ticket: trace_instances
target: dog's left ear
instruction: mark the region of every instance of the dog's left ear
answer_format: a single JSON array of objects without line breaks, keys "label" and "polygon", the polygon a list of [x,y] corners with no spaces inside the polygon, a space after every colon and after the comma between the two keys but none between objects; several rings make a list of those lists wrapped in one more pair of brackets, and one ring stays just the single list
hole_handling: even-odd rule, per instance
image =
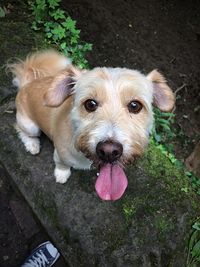
[{"label": "dog's left ear", "polygon": [[162,111],[166,112],[171,111],[174,106],[175,102],[175,97],[171,89],[167,84],[165,78],[156,70],[154,70],[147,75],[147,79],[151,81],[153,85],[153,105],[157,107]]},{"label": "dog's left ear", "polygon": [[69,66],[71,67],[67,69],[58,74],[54,77],[50,87],[48,89],[45,93],[44,96],[44,105],[50,107],[57,107],[61,105],[64,101],[64,100],[70,96],[75,93],[74,87],[78,78],[82,75],[83,71],[78,69],[73,66]]}]

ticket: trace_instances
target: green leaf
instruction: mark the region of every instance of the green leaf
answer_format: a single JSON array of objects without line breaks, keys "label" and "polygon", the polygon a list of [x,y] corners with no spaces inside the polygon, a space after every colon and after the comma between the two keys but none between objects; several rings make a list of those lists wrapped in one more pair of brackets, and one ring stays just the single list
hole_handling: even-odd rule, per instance
[{"label": "green leaf", "polygon": [[52,17],[56,20],[60,19],[64,19],[65,17],[65,12],[63,10],[59,9],[56,10],[49,13],[51,17]]},{"label": "green leaf", "polygon": [[0,8],[0,18],[6,17],[5,16],[6,14],[4,9],[1,7]]},{"label": "green leaf", "polygon": [[200,222],[195,222],[192,226],[192,228],[196,229],[196,230],[200,231]]},{"label": "green leaf", "polygon": [[75,21],[71,19],[72,18],[68,16],[64,22],[62,22],[62,24],[66,29],[70,30],[75,29],[76,22]]},{"label": "green leaf", "polygon": [[53,29],[51,31],[53,35],[59,39],[61,39],[65,37],[65,29],[60,25],[57,26]]},{"label": "green leaf", "polygon": [[47,37],[50,38],[52,37],[52,33],[51,32],[47,32]]},{"label": "green leaf", "polygon": [[45,10],[46,6],[46,4],[45,0],[36,0],[37,11],[38,10]]},{"label": "green leaf", "polygon": [[184,173],[189,177],[193,176],[192,175],[192,173],[187,171],[187,172]]},{"label": "green leaf", "polygon": [[164,117],[169,117],[169,118],[171,117],[175,117],[175,114],[171,113],[167,112],[169,113],[165,112],[161,112],[161,116]]},{"label": "green leaf", "polygon": [[167,120],[162,118],[158,118],[157,121],[158,122],[169,125],[171,123]]},{"label": "green leaf", "polygon": [[62,42],[64,43],[61,43],[60,47],[64,50],[66,47],[66,42]]},{"label": "green leaf", "polygon": [[186,187],[182,188],[181,187],[181,191],[187,193],[188,193],[188,188]]},{"label": "green leaf", "polygon": [[155,132],[154,136],[155,140],[159,143],[160,142],[162,138],[160,134],[156,134]]},{"label": "green leaf", "polygon": [[39,29],[36,22],[34,20],[31,27],[31,28],[36,31],[39,30]]},{"label": "green leaf", "polygon": [[49,7],[53,9],[55,9],[55,7],[58,7],[60,2],[62,1],[60,0],[48,0]]},{"label": "green leaf", "polygon": [[194,246],[192,249],[191,253],[193,257],[199,257],[200,255],[200,239]]},{"label": "green leaf", "polygon": [[167,131],[171,131],[170,127],[166,124],[161,124],[162,127]]}]

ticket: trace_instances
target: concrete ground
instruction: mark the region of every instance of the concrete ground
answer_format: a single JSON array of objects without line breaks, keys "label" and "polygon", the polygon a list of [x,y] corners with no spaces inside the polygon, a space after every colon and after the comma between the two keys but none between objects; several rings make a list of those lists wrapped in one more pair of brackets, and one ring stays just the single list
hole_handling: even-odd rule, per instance
[{"label": "concrete ground", "polygon": [[[16,186],[10,183],[11,180],[3,167],[4,166],[0,166],[0,212],[1,216],[0,223],[0,267],[14,267],[20,266],[33,249],[43,242],[51,239],[38,221],[22,196],[18,191]],[[55,267],[62,267],[67,266],[61,256],[60,259],[56,262]]]},{"label": "concrete ground", "polygon": [[[11,182],[11,180],[4,167],[0,164],[0,267],[19,267],[30,253],[36,247],[41,243],[50,239],[45,230],[39,223],[19,191],[17,190],[17,186]],[[30,34],[30,25],[28,22],[28,14],[26,14],[26,9],[22,1],[1,1],[0,6],[5,6],[9,12],[4,18],[0,18],[0,66],[0,104],[3,104],[15,95],[16,91],[11,82],[11,75],[7,75],[4,67],[9,58],[24,53],[26,54],[36,47],[37,37]],[[54,265],[62,267],[66,265],[62,258]]]}]

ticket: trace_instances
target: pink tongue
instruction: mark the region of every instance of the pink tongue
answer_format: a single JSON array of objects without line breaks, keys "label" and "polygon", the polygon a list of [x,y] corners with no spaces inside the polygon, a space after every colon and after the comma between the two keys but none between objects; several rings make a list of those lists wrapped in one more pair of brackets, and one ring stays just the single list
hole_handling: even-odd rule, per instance
[{"label": "pink tongue", "polygon": [[120,198],[123,194],[128,184],[128,182],[125,174],[123,170],[119,165],[115,164],[116,165],[107,164],[102,167],[101,166],[100,172],[95,185],[96,190],[100,198],[104,200],[116,200]]}]

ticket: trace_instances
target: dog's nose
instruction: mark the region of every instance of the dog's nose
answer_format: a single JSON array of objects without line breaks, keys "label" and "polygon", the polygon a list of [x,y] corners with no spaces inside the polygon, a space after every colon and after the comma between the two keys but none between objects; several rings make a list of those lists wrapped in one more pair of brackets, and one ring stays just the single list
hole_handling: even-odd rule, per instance
[{"label": "dog's nose", "polygon": [[121,157],[123,151],[123,147],[120,143],[116,142],[108,141],[104,141],[106,142],[100,142],[98,143],[96,148],[96,152],[99,158],[105,162],[107,162],[111,163],[115,161]]}]

